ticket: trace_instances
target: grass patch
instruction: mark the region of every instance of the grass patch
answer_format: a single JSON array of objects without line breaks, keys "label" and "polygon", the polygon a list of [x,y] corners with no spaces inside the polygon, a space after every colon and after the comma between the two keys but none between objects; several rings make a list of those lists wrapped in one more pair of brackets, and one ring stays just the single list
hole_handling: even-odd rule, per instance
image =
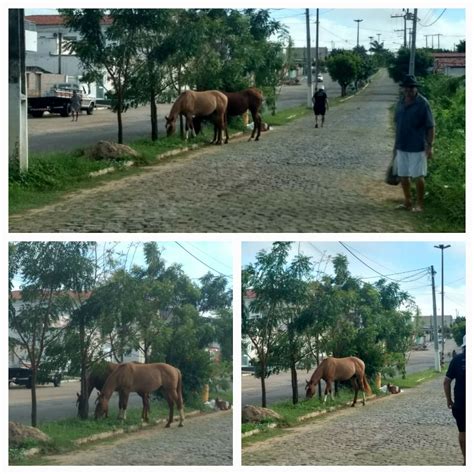
[{"label": "grass patch", "polygon": [[413,388],[420,384],[432,379],[439,377],[440,373],[435,371],[434,369],[429,369],[424,371],[418,372],[411,374],[407,374],[405,378],[401,376],[397,376],[392,378],[382,378],[382,386],[388,383],[399,386],[401,389]]},{"label": "grass patch", "polygon": [[289,108],[278,111],[273,115],[269,112],[264,112],[262,115],[262,121],[269,124],[271,126],[279,126],[283,125],[312,113],[312,109],[307,108],[305,105],[298,106]]}]

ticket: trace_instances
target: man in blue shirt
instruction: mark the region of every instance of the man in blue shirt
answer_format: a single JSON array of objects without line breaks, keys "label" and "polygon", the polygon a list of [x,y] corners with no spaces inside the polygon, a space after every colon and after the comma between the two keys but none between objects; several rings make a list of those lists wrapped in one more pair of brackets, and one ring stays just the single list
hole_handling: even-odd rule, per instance
[{"label": "man in blue shirt", "polygon": [[[395,115],[396,131],[396,139],[394,149],[395,162],[394,167],[395,172],[401,179],[401,183],[404,195],[404,203],[398,208],[419,212],[423,210],[425,185],[424,178],[427,173],[427,159],[432,159],[434,136],[434,120],[429,103],[426,98],[418,93],[416,77],[408,74],[400,85],[404,88],[404,94],[397,106]],[[412,206],[411,193],[411,180],[416,181],[417,200],[416,205]]]},{"label": "man in blue shirt", "polygon": [[[466,361],[466,335],[464,335],[462,347],[464,351],[460,354],[458,354],[452,359],[447,372],[443,383],[448,408],[452,410],[452,413],[456,421],[459,433],[459,443],[464,459],[464,466],[466,463],[465,451],[466,399],[466,395],[465,391],[466,387],[465,383]],[[454,392],[454,403],[451,394],[451,384],[454,379],[455,381]]]}]

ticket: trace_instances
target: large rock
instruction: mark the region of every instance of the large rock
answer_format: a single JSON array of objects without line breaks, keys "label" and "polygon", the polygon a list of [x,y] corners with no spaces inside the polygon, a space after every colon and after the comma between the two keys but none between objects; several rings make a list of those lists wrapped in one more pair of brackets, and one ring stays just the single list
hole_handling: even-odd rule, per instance
[{"label": "large rock", "polygon": [[95,160],[111,160],[129,158],[139,158],[140,154],[136,151],[127,145],[119,144],[107,141],[100,141],[88,150],[88,156]]},{"label": "large rock", "polygon": [[269,419],[267,418],[276,419],[283,419],[279,414],[272,410],[267,408],[258,407],[251,405],[245,405],[242,410],[242,423],[256,423],[260,422],[264,419]]},{"label": "large rock", "polygon": [[9,441],[10,445],[22,445],[28,439],[32,439],[43,442],[47,442],[51,440],[50,437],[38,429],[30,426],[24,425],[20,423],[14,422],[9,422]]}]

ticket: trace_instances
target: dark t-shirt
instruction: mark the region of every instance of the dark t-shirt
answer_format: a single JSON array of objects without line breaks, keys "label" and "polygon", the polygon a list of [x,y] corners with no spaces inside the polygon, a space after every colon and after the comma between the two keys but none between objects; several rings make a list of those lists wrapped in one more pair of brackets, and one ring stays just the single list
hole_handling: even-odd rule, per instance
[{"label": "dark t-shirt", "polygon": [[454,395],[454,399],[455,403],[461,405],[465,405],[465,377],[466,361],[465,352],[457,355],[451,360],[446,376],[447,377],[452,380],[455,379]]},{"label": "dark t-shirt", "polygon": [[325,110],[326,106],[327,95],[325,91],[323,90],[319,90],[313,94],[313,105],[314,109],[321,110]]},{"label": "dark t-shirt", "polygon": [[425,150],[425,142],[427,130],[434,127],[434,121],[431,109],[428,100],[419,94],[417,94],[413,103],[406,105],[403,97],[399,102],[397,106],[395,115],[396,131],[396,149],[407,152],[420,152]]}]

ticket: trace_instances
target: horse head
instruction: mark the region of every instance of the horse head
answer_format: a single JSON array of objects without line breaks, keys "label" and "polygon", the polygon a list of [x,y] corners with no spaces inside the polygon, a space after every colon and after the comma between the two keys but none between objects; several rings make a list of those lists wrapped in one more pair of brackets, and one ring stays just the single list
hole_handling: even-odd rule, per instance
[{"label": "horse head", "polygon": [[306,394],[306,399],[309,399],[313,397],[315,393],[315,383],[314,385],[311,381],[307,381],[306,379],[306,384],[305,388]]},{"label": "horse head", "polygon": [[167,136],[171,136],[175,131],[175,126],[176,120],[168,117],[169,116],[165,116],[166,124],[166,130]]},{"label": "horse head", "polygon": [[98,396],[95,403],[96,403],[94,418],[96,419],[100,419],[104,417],[108,417],[108,401],[105,397],[101,392],[98,392]]}]

